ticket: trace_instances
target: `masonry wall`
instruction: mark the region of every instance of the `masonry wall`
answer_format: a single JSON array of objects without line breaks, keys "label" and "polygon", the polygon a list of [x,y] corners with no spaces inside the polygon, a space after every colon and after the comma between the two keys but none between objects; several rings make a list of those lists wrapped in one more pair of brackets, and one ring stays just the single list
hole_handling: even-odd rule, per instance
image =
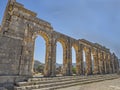
[{"label": "masonry wall", "polygon": [[19,71],[19,63],[21,52],[21,41],[16,39],[13,39],[5,36],[1,36],[3,37],[0,37],[0,75],[18,75]]},{"label": "masonry wall", "polygon": [[[4,16],[3,20],[2,25],[0,28],[0,79],[1,77],[3,81],[4,80],[4,83],[13,83],[16,81],[21,81],[25,79],[27,78],[25,77],[31,77],[33,76],[33,72],[34,58],[33,59],[34,53],[34,48],[35,38],[39,35],[41,35],[44,39],[46,43],[46,52],[45,61],[44,76],[50,77],[51,76],[56,76],[56,43],[59,42],[62,44],[63,50],[63,75],[72,75],[72,47],[76,48],[75,49],[76,55],[76,69],[77,75],[84,75],[99,74],[116,73],[118,69],[119,65],[117,63],[118,59],[116,55],[115,54],[111,55],[110,50],[98,44],[95,44],[83,39],[77,40],[73,38],[55,31],[53,29],[50,23],[47,22],[36,17],[36,13],[33,12],[24,8],[24,6],[18,3],[13,0],[9,0]],[[86,69],[83,68],[83,50],[85,50],[86,64]],[[92,72],[92,66],[91,53],[93,53],[94,63],[94,68]],[[1,80],[0,84],[3,83]],[[108,57],[107,55],[109,55],[109,59]]]}]

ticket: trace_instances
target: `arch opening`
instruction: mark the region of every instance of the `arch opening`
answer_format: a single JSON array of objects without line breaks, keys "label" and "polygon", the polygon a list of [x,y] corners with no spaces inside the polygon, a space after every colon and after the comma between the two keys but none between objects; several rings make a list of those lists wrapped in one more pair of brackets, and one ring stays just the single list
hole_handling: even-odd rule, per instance
[{"label": "arch opening", "polygon": [[74,47],[72,47],[72,71],[73,75],[76,75],[76,51]]},{"label": "arch opening", "polygon": [[56,46],[56,74],[57,76],[61,76],[62,75],[63,65],[63,47],[61,43],[61,42],[58,41],[56,44],[57,48]]},{"label": "arch opening", "polygon": [[83,52],[83,72],[85,75],[87,67],[86,60],[86,54],[84,49]]},{"label": "arch opening", "polygon": [[33,75],[36,76],[44,76],[44,70],[46,63],[46,52],[47,54],[46,47],[47,40],[46,37],[45,39],[43,35],[39,34],[40,35],[36,35],[34,39],[34,46],[33,59],[34,64],[33,65]]},{"label": "arch opening", "polygon": [[95,66],[94,61],[94,57],[92,52],[91,54],[91,62],[92,68],[92,72],[94,72],[94,64]]},{"label": "arch opening", "polygon": [[[64,39],[62,38],[58,38],[56,41],[57,48],[55,49],[57,49],[56,56],[56,62],[57,62],[61,64],[60,65],[59,72],[58,70],[59,73],[56,72],[56,76],[61,76],[66,75],[66,70],[67,72],[66,65],[67,67],[66,53],[66,43]],[[60,62],[59,61],[59,60],[61,58]],[[57,69],[58,68],[54,69],[57,70]],[[60,49],[59,47],[60,44]],[[57,44],[58,42],[58,46]],[[59,59],[59,55],[60,57]],[[62,54],[59,54],[60,53]]]}]

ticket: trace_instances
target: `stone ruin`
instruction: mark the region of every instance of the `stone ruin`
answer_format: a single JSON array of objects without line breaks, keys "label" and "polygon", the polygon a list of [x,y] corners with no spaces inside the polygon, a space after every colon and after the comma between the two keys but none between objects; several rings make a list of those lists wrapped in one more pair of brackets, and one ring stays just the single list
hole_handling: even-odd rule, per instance
[{"label": "stone ruin", "polygon": [[[34,58],[33,60],[34,52],[34,46],[36,37],[39,35],[43,37],[46,43],[46,52],[45,61],[44,76],[49,77],[53,76],[52,77],[56,76],[56,43],[59,42],[62,44],[63,50],[63,72],[62,72],[64,76],[68,76],[72,75],[72,47],[76,48],[75,49],[76,55],[76,74],[79,75],[106,74],[117,73],[117,72],[119,68],[118,57],[113,53],[111,53],[109,49],[99,44],[90,42],[84,39],[81,39],[77,40],[73,38],[58,32],[54,31],[53,28],[50,23],[36,17],[38,15],[37,14],[25,8],[24,7],[23,5],[19,3],[14,0],[8,0],[8,4],[7,4],[3,19],[2,24],[0,27],[0,86],[7,85],[13,85],[14,82],[22,81],[28,78],[33,76],[33,72]],[[83,59],[83,50],[85,51],[86,63],[86,67],[84,70]],[[94,67],[92,70],[92,66],[91,53],[93,54],[94,62]]]}]

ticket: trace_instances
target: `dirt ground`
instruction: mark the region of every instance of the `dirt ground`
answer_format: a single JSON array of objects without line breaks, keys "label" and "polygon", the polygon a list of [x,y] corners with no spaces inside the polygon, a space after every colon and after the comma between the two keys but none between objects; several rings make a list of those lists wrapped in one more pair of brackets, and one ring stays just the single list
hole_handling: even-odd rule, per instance
[{"label": "dirt ground", "polygon": [[120,90],[120,78],[118,79],[110,80],[99,82],[88,84],[75,86],[67,88],[59,89],[56,90]]}]

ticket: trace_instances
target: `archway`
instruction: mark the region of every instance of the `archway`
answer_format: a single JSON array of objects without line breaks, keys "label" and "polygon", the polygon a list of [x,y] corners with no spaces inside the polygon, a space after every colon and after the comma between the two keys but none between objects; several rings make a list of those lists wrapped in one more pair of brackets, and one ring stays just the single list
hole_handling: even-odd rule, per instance
[{"label": "archway", "polygon": [[[48,52],[49,48],[48,50],[49,47],[47,46],[49,42],[49,38],[48,34],[40,30],[36,32],[35,31],[32,37],[33,43],[33,59],[32,63],[33,61],[32,66],[32,71],[34,68],[34,56],[36,60],[37,58],[41,61],[43,62],[41,63],[44,69],[42,70],[43,72],[42,71],[42,76],[49,76],[50,74],[49,70],[50,71],[48,68],[49,66],[48,62],[48,58],[49,50]],[[37,55],[35,54],[38,53]]]},{"label": "archway", "polygon": [[76,51],[74,47],[72,47],[72,71],[73,75],[76,75],[76,68],[77,70],[76,63]]},{"label": "archway", "polygon": [[83,52],[83,74],[86,74],[87,65],[86,62],[86,54],[84,49]]},{"label": "archway", "polygon": [[37,35],[35,39],[34,46],[34,65],[33,70],[34,68],[34,74],[37,75],[41,76],[44,75],[45,59],[46,47],[45,42],[46,44],[46,42],[42,36],[38,35]]},{"label": "archway", "polygon": [[63,48],[62,44],[58,41],[56,44],[56,74],[57,76],[61,76],[62,75],[63,65]]},{"label": "archway", "polygon": [[[66,43],[64,38],[59,38],[56,40],[56,45],[57,45],[57,43],[58,43],[58,45],[60,45],[61,48],[60,50],[61,50],[61,55],[62,55],[62,58],[60,57],[61,58],[61,65],[62,67],[60,67],[61,68],[61,71],[60,71],[61,72],[59,75],[67,75],[67,70],[68,68],[67,68],[67,59],[66,58],[67,51],[66,51]],[[59,49],[56,51],[59,52],[60,54]],[[56,60],[58,62],[59,59],[58,60]],[[59,56],[57,55],[57,56]],[[59,43],[58,42],[59,42]],[[56,53],[57,54],[57,53]],[[55,70],[56,70],[56,69]]]},{"label": "archway", "polygon": [[92,52],[91,54],[91,58],[92,70],[92,74],[94,71],[95,67],[94,64],[95,66],[94,56]]}]

